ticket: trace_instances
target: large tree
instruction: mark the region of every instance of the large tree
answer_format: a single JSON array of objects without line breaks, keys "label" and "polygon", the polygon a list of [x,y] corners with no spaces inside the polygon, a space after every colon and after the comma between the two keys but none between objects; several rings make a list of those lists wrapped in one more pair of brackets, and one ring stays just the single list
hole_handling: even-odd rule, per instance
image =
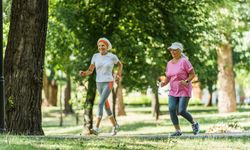
[{"label": "large tree", "polygon": [[[208,35],[212,33],[212,42],[214,48],[213,50],[217,52],[218,74],[218,108],[219,112],[223,113],[232,112],[236,111],[236,103],[235,80],[235,72],[233,72],[237,69],[233,66],[240,66],[243,68],[247,68],[242,66],[249,66],[249,57],[247,61],[246,56],[241,54],[245,49],[238,50],[236,49],[237,45],[241,45],[240,38],[242,41],[242,36],[244,32],[249,30],[249,24],[248,26],[249,18],[249,0],[247,1],[240,1],[242,2],[234,1],[229,2],[227,1],[220,1],[212,10],[209,19],[212,23],[213,29],[209,31]],[[243,61],[246,60],[246,62]]]},{"label": "large tree", "polygon": [[7,46],[5,54],[5,60],[4,64],[5,68],[5,79],[7,105],[6,112],[6,119],[7,131],[14,134],[43,135],[44,133],[42,129],[41,106],[42,99],[41,97],[43,73],[43,69],[45,52],[45,44],[47,27],[48,9],[48,0],[12,0],[11,14],[10,27]]}]

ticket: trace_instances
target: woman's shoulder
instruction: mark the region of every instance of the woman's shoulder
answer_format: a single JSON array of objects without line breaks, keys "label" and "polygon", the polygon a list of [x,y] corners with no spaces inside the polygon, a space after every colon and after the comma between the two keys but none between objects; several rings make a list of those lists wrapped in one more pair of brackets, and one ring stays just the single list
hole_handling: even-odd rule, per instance
[{"label": "woman's shoulder", "polygon": [[93,54],[93,56],[97,56],[101,54],[100,53],[97,53]]},{"label": "woman's shoulder", "polygon": [[168,64],[172,63],[173,59],[172,59],[168,61],[167,64]]},{"label": "woman's shoulder", "polygon": [[117,55],[112,53],[113,52],[108,52],[108,56],[113,57],[117,57]]},{"label": "woman's shoulder", "polygon": [[182,56],[180,65],[188,66],[192,66],[192,65],[188,58],[184,57],[183,58]]},{"label": "woman's shoulder", "polygon": [[189,62],[188,58],[186,57],[181,57],[180,61],[183,62]]},{"label": "woman's shoulder", "polygon": [[114,56],[115,54],[111,52],[108,52],[108,55]]}]

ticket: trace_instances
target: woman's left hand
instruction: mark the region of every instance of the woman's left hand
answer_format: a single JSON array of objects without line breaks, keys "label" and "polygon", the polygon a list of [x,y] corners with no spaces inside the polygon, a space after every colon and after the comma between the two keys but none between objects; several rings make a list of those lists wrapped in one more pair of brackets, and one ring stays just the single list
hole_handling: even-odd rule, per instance
[{"label": "woman's left hand", "polygon": [[120,81],[121,80],[121,76],[117,74],[115,78],[116,81]]}]

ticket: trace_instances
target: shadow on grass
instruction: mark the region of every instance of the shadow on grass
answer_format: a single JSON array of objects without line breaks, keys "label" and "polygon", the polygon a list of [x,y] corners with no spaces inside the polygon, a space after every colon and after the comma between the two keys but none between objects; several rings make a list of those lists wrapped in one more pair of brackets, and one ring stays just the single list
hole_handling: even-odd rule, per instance
[{"label": "shadow on grass", "polygon": [[249,115],[233,115],[235,116],[226,117],[222,116],[218,117],[202,118],[200,118],[197,120],[201,123],[206,124],[211,124],[224,123],[228,123],[239,122],[239,120],[243,120],[247,121],[246,117],[247,118],[249,118],[248,122],[249,121],[250,121]]},{"label": "shadow on grass", "polygon": [[[211,109],[207,110],[201,109],[189,110],[188,108],[188,112],[192,114],[216,114],[218,111],[215,109]],[[160,114],[161,115],[169,114],[169,111],[161,111]]]},{"label": "shadow on grass", "polygon": [[165,122],[161,123],[149,122],[138,121],[138,122],[131,123],[129,124],[125,124],[121,126],[121,130],[124,131],[136,131],[141,128],[152,127],[152,129],[161,126],[167,127],[168,126],[172,126],[172,124],[170,123],[166,124]]},{"label": "shadow on grass", "polygon": [[[203,106],[201,107],[197,107],[189,106],[187,109],[190,113],[195,114],[202,114],[200,113],[207,114],[214,114],[218,113],[218,108],[216,106],[208,107]],[[151,109],[146,109],[149,107],[145,107],[145,109],[139,109],[138,111],[137,107],[134,107],[134,109],[131,109],[131,106],[129,112],[132,112],[142,114],[149,114],[151,113]],[[238,106],[236,112],[248,112],[250,111],[249,108],[242,107]],[[161,110],[160,113],[163,114],[167,114],[170,112],[167,110],[165,110],[169,108],[168,107],[166,104],[166,106],[162,106],[160,107],[165,109],[164,110]]]},{"label": "shadow on grass", "polygon": [[[117,140],[115,141],[107,141],[103,143],[97,142],[99,144],[91,144],[91,146],[89,146],[89,148],[94,149],[116,149],[123,150],[132,149],[136,150],[147,149],[158,149],[157,145],[155,146],[151,144],[146,144],[139,142],[140,143],[136,142],[121,141],[117,141]],[[110,144],[107,144],[108,143]]]},{"label": "shadow on grass", "polygon": [[[38,146],[33,146],[33,144],[29,143],[31,144],[23,144],[25,143],[21,144],[12,144],[14,143],[10,144],[2,145],[0,144],[1,145],[1,149],[12,149],[13,150],[17,149],[30,150],[38,149]],[[46,148],[43,148],[39,147],[39,150],[46,150]]]},{"label": "shadow on grass", "polygon": [[240,105],[237,109],[238,112],[250,112],[249,108],[240,107]]},{"label": "shadow on grass", "polygon": [[156,123],[152,123],[142,122],[133,122],[135,123],[126,124],[122,125],[121,130],[126,131],[135,131],[141,128],[148,127],[157,127]]},{"label": "shadow on grass", "polygon": [[[214,108],[215,107],[211,108],[207,108],[205,106],[204,109],[199,107],[200,108],[188,108],[190,107],[187,108],[188,112],[189,112],[193,114],[202,114],[200,113],[207,114],[214,114],[218,113],[218,109]],[[135,109],[133,110],[129,110],[129,112],[131,112],[139,114],[151,114],[151,109],[147,109],[139,110]],[[160,111],[160,115],[169,114],[169,111],[165,109]],[[243,109],[242,111],[244,111]]]},{"label": "shadow on grass", "polygon": [[246,131],[249,131],[250,130],[250,126],[246,126],[248,127],[244,127],[242,128]]},{"label": "shadow on grass", "polygon": [[70,127],[74,127],[78,125],[66,125],[60,126],[59,123],[57,124],[43,124],[42,127],[51,128],[55,128],[55,127],[59,129],[61,128],[65,128],[68,127],[66,128]]}]

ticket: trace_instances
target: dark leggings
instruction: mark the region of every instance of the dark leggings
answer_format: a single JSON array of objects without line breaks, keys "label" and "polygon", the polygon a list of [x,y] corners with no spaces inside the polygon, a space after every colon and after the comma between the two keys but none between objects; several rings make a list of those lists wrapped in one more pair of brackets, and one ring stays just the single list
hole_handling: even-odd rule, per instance
[{"label": "dark leggings", "polygon": [[187,109],[188,104],[189,100],[189,97],[177,97],[169,96],[169,102],[168,107],[169,105],[169,111],[172,123],[174,124],[172,125],[179,125],[179,121],[177,115],[180,114],[182,116],[192,124],[193,122],[193,118],[190,113],[188,113],[186,109]]}]

